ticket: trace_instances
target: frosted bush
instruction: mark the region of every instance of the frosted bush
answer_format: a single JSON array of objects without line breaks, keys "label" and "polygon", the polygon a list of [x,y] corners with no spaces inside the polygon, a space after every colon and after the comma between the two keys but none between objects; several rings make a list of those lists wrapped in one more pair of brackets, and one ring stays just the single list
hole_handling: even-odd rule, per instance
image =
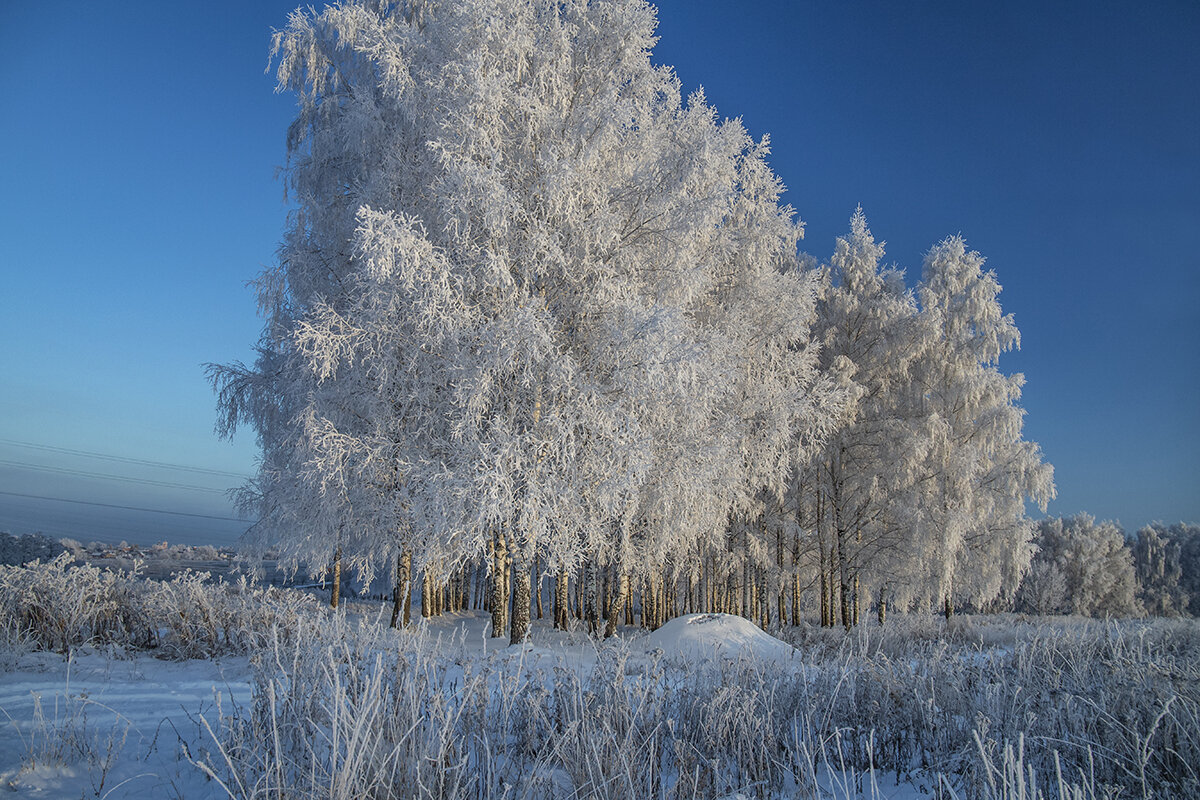
[{"label": "frosted bush", "polygon": [[304,607],[311,608],[315,605],[308,596],[272,588],[251,586],[244,577],[235,583],[212,581],[210,574],[186,571],[162,582],[148,582],[143,597],[147,617],[158,622],[157,641],[164,653],[175,658],[200,658],[222,652],[246,652],[266,645],[273,628],[292,630],[296,624],[296,617]]},{"label": "frosted bush", "polygon": [[36,560],[27,566],[0,566],[0,608],[6,621],[5,634],[9,641],[30,637],[36,646],[66,654],[69,647],[85,643],[113,625],[116,609],[113,587],[116,579],[113,573],[89,566],[70,566],[72,558],[68,553],[64,553],[44,564]]},{"label": "frosted bush", "polygon": [[138,648],[152,648],[169,658],[207,657],[224,652],[245,652],[266,645],[274,629],[287,639],[302,614],[312,613],[318,604],[309,596],[283,589],[253,585],[243,578],[236,582],[214,581],[208,573],[183,572],[165,581],[149,581],[128,572],[72,564],[70,555],[65,553],[51,561],[18,567],[0,565],[0,637],[7,654],[31,648],[67,653],[71,648],[87,644],[115,644]]}]

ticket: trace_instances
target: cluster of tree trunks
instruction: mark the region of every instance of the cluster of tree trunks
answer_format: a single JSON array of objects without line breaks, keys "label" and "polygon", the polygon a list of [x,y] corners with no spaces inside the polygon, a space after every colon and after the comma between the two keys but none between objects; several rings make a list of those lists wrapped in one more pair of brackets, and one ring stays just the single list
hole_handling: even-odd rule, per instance
[{"label": "cluster of tree trunks", "polygon": [[[696,560],[691,571],[673,566],[648,573],[636,579],[616,566],[587,563],[572,571],[560,563],[548,566],[540,558],[526,563],[514,558],[512,543],[503,533],[495,532],[484,557],[448,570],[441,564],[429,564],[421,573],[421,615],[427,618],[464,610],[480,610],[490,613],[494,638],[507,635],[513,644],[526,639],[532,620],[545,617],[547,605],[556,630],[582,626],[592,635],[612,636],[619,625],[639,625],[653,631],[675,616],[691,613],[728,613],[748,618],[765,629],[775,625],[798,625],[808,610],[805,604],[805,589],[819,583],[820,624],[831,627],[840,623],[849,628],[859,623],[864,594],[856,577],[836,555],[821,551],[817,580],[804,580],[798,570],[788,570],[785,561],[798,559],[799,540],[787,547],[780,536],[773,570],[745,563],[738,569],[723,568],[728,559],[714,553]],[[394,628],[410,624],[414,586],[412,552],[407,549],[397,558],[391,623]],[[876,605],[880,623],[886,621],[887,605],[882,591]]]}]

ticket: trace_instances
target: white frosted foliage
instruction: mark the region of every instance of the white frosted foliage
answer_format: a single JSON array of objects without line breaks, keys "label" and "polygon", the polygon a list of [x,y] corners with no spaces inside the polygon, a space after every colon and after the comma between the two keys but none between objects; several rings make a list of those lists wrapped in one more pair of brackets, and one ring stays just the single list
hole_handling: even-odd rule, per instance
[{"label": "white frosted foliage", "polygon": [[684,101],[672,70],[650,64],[656,13],[644,0],[577,2],[472,0],[392,6],[350,2],[318,13],[297,11],[275,41],[279,86],[298,94],[300,113],[289,134],[288,187],[298,204],[274,267],[259,281],[265,324],[258,364],[217,370],[227,428],[247,421],[258,430],[264,452],[262,473],[245,498],[261,515],[258,538],[318,566],[338,547],[360,568],[412,547],[417,564],[450,564],[481,554],[495,529],[511,534],[518,565],[540,554],[570,570],[587,557],[634,572],[662,567],[671,555],[722,540],[729,515],[748,509],[762,487],[782,487],[801,432],[828,429],[809,397],[820,376],[807,336],[814,312],[815,278],[795,257],[801,226],[778,201],[782,186],[766,164],[769,143],[752,139],[737,120],[721,122],[700,92]]},{"label": "white frosted foliage", "polygon": [[1043,461],[1039,447],[1022,439],[1024,411],[1017,405],[1025,378],[1019,374],[1006,376],[996,366],[1001,355],[1021,343],[1012,315],[1004,315],[997,298],[1001,288],[993,272],[983,270],[984,259],[956,235],[940,243],[927,253],[918,294],[923,322],[929,328],[930,343],[915,372],[918,405],[929,447],[926,477],[922,480],[917,534],[928,588],[938,596],[982,605],[1004,592],[1011,597],[1030,562],[1032,525],[1025,512],[1025,502],[1032,499],[1043,508],[1054,495],[1051,467]]}]

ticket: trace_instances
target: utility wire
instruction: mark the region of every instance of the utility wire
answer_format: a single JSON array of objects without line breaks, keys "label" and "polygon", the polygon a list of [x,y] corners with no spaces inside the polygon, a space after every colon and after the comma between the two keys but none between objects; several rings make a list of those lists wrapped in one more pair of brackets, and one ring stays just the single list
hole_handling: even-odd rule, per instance
[{"label": "utility wire", "polygon": [[31,494],[19,493],[0,490],[0,495],[77,504],[123,510],[138,511],[196,518],[245,523],[254,523],[252,520],[194,513],[173,511],[79,500]]},{"label": "utility wire", "polygon": [[84,471],[61,467],[38,465],[0,459],[0,465],[78,477],[82,477],[118,481],[164,488],[172,488],[223,494],[226,490],[222,489],[170,482]]},{"label": "utility wire", "polygon": [[245,480],[249,477],[244,474],[234,472],[135,458],[33,443],[0,438],[0,444],[62,454],[87,457],[122,463],[165,468],[211,475],[237,478]]}]

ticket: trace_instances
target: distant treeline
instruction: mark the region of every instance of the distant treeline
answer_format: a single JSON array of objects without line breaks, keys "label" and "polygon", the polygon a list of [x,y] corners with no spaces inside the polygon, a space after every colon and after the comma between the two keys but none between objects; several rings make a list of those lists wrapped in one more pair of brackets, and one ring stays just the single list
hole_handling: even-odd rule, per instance
[{"label": "distant treeline", "polygon": [[136,559],[144,562],[173,561],[186,562],[209,561],[232,561],[236,555],[236,549],[206,545],[169,544],[165,541],[149,546],[136,545],[123,541],[114,544],[106,542],[94,541],[84,544],[72,538],[58,539],[39,533],[15,535],[0,531],[0,565],[24,565],[36,560],[46,562],[65,552],[71,553],[77,561],[112,560],[125,560],[132,564]]},{"label": "distant treeline", "polygon": [[1038,549],[1016,597],[1016,610],[1046,614],[1074,614],[1093,617],[1150,615],[1157,616],[1200,616],[1200,525],[1179,523],[1168,526],[1158,522],[1142,528],[1130,537],[1115,522],[1097,522],[1087,513],[1070,517],[1044,519],[1038,525],[1034,541]]}]

